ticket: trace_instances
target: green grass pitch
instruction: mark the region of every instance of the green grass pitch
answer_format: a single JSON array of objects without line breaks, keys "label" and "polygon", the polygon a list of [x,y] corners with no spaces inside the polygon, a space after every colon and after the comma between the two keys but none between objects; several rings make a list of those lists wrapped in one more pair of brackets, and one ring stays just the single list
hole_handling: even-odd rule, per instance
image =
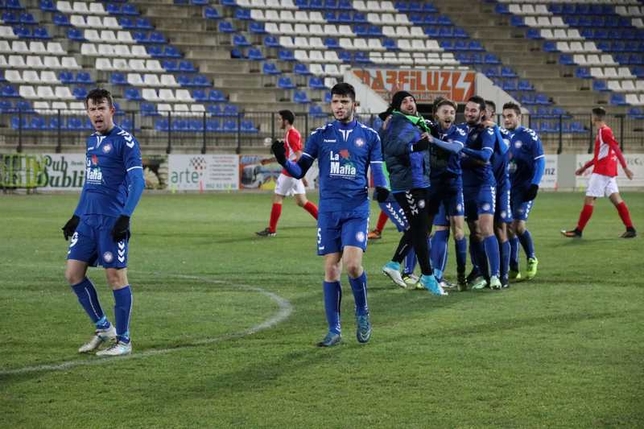
[{"label": "green grass pitch", "polygon": [[[66,246],[60,229],[76,205],[77,195],[0,195],[0,428],[403,428],[644,427],[644,248],[642,236],[628,241],[617,237],[624,231],[616,211],[607,199],[600,200],[581,241],[562,238],[558,230],[574,227],[584,198],[582,193],[540,193],[529,221],[540,263],[537,278],[499,292],[454,292],[439,298],[422,291],[399,290],[379,270],[391,256],[400,235],[388,223],[383,239],[369,245],[364,261],[369,278],[369,298],[373,327],[372,341],[364,346],[356,343],[351,290],[343,274],[343,344],[327,350],[314,347],[326,332],[322,300],[323,260],[315,255],[315,221],[287,198],[276,238],[259,238],[253,233],[267,227],[271,194],[145,194],[133,218],[129,274],[135,296],[131,325],[134,350],[132,358],[108,359],[77,355],[77,348],[90,337],[93,328],[64,279]],[[100,268],[89,271],[99,291],[104,309],[112,319],[113,299]],[[624,193],[636,227],[644,228],[644,193]],[[447,276],[455,277],[452,241]],[[375,203],[372,212],[372,226],[378,213]]]}]

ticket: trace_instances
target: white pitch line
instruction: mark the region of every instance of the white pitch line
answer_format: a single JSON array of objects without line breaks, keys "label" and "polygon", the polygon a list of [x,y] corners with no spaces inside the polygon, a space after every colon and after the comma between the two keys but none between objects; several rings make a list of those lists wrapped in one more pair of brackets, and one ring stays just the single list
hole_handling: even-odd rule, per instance
[{"label": "white pitch line", "polygon": [[[212,338],[207,338],[176,347],[164,349],[153,349],[126,356],[115,358],[100,358],[89,360],[80,360],[68,361],[56,364],[50,364],[31,366],[7,370],[0,370],[0,376],[17,375],[37,372],[56,371],[66,370],[71,368],[83,366],[93,366],[107,364],[112,364],[126,360],[137,359],[166,354],[177,351],[193,347],[217,343],[226,340],[248,336],[272,327],[285,320],[291,315],[293,308],[290,302],[276,294],[258,287],[239,284],[233,285],[245,290],[256,292],[266,296],[278,304],[279,308],[275,314],[266,320],[245,330],[224,335]],[[228,282],[203,278],[198,276],[186,275],[180,275],[160,273],[153,274],[162,274],[181,278],[192,279],[214,284],[228,284]]]}]

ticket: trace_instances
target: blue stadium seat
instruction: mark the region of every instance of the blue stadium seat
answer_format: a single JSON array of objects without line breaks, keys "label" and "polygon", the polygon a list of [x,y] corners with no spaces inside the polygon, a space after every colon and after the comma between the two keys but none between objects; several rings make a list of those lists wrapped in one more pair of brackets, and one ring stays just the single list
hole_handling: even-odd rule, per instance
[{"label": "blue stadium seat", "polygon": [[177,60],[173,59],[165,59],[161,61],[161,65],[164,70],[171,72],[178,72],[179,70],[179,65]]},{"label": "blue stadium seat", "polygon": [[248,52],[248,59],[252,60],[256,60],[261,61],[259,60],[264,60],[265,58],[263,54],[259,48],[250,48]]},{"label": "blue stadium seat", "polygon": [[533,91],[534,89],[529,81],[525,80],[521,79],[523,80],[519,80],[518,85],[518,90],[523,91]]},{"label": "blue stadium seat", "polygon": [[215,89],[211,89],[209,92],[209,98],[208,96],[209,101],[214,102],[218,102],[227,101],[225,96],[222,91]]},{"label": "blue stadium seat", "polygon": [[324,109],[320,106],[315,104],[311,104],[309,108],[309,115],[315,118],[320,117],[325,117],[328,115],[322,110]]},{"label": "blue stadium seat", "polygon": [[159,114],[157,107],[155,103],[151,103],[145,102],[140,104],[140,112],[142,116],[158,116]]},{"label": "blue stadium seat", "polygon": [[37,23],[34,17],[31,13],[25,12],[24,12],[20,14],[20,16],[19,20],[21,24],[26,25],[34,25]]},{"label": "blue stadium seat", "polygon": [[190,60],[183,60],[179,62],[178,67],[179,71],[183,73],[193,73],[198,71]]},{"label": "blue stadium seat", "polygon": [[52,21],[55,25],[60,26],[71,26],[71,24],[67,15],[59,13],[55,13],[53,17]]},{"label": "blue stadium seat", "polygon": [[209,6],[204,9],[204,18],[214,20],[221,19],[222,17],[218,10],[214,7]]},{"label": "blue stadium seat", "polygon": [[139,29],[146,30],[150,30],[154,28],[150,21],[149,22],[148,18],[142,17],[138,17],[134,22],[135,27]]},{"label": "blue stadium seat", "polygon": [[293,68],[293,73],[297,74],[298,75],[311,75],[311,73],[306,65],[301,63],[296,63]]},{"label": "blue stadium seat", "polygon": [[293,101],[296,103],[305,104],[310,102],[308,96],[305,91],[295,91],[293,98]]},{"label": "blue stadium seat", "polygon": [[324,89],[326,88],[322,79],[318,77],[314,76],[313,76],[309,78],[309,87],[313,88],[314,89]]},{"label": "blue stadium seat", "polygon": [[67,84],[74,83],[76,80],[72,72],[70,71],[60,71],[58,75],[58,79],[62,82],[60,83]]},{"label": "blue stadium seat", "polygon": [[286,76],[283,76],[278,79],[277,86],[278,88],[287,89],[292,89],[296,88],[296,85],[292,82],[290,78]]},{"label": "blue stadium seat", "polygon": [[126,88],[124,92],[125,99],[128,100],[138,101],[142,100],[141,92],[140,92],[138,88]]},{"label": "blue stadium seat", "polygon": [[359,63],[370,63],[371,61],[367,53],[362,51],[359,51],[355,52],[354,57],[355,61]]},{"label": "blue stadium seat", "polygon": [[251,120],[246,119],[241,121],[241,131],[247,133],[257,133],[258,131],[257,127],[254,124]]},{"label": "blue stadium seat", "polygon": [[229,119],[231,120],[226,120],[223,122],[222,131],[225,132],[237,132],[238,128],[237,124],[235,120]]},{"label": "blue stadium seat", "polygon": [[84,87],[80,86],[73,88],[72,93],[74,97],[78,100],[84,100],[88,94],[88,90]]},{"label": "blue stadium seat", "polygon": [[169,129],[169,120],[166,118],[160,118],[155,121],[155,130],[158,131],[168,131]]},{"label": "blue stadium seat", "polygon": [[53,12],[57,12],[57,9],[55,5],[53,0],[41,0],[40,3],[40,9],[44,11]]},{"label": "blue stadium seat", "polygon": [[223,109],[221,113],[225,116],[238,116],[239,114],[239,109],[236,105],[232,104],[226,104]]},{"label": "blue stadium seat", "polygon": [[2,96],[5,97],[19,97],[19,93],[18,92],[13,86],[9,85],[4,85],[2,88]]},{"label": "blue stadium seat", "polygon": [[240,7],[235,10],[234,16],[236,20],[244,21],[245,20],[251,20],[250,9],[242,8]]},{"label": "blue stadium seat", "polygon": [[0,99],[0,112],[3,113],[11,113],[14,109],[12,102],[9,100]]},{"label": "blue stadium seat", "polygon": [[351,52],[345,50],[341,50],[339,51],[338,52],[338,58],[342,61],[346,63],[352,63],[353,61],[353,57],[351,53]]},{"label": "blue stadium seat", "polygon": [[128,83],[126,77],[124,73],[117,72],[113,72],[110,76],[110,83],[113,85],[127,85]]},{"label": "blue stadium seat", "polygon": [[124,3],[121,8],[121,12],[125,15],[138,16],[139,14],[138,10],[135,5],[134,5],[130,3]]},{"label": "blue stadium seat", "polygon": [[577,67],[575,70],[575,77],[582,79],[587,79],[592,78],[592,77],[588,68],[584,67]]},{"label": "blue stadium seat", "polygon": [[16,109],[20,111],[27,112],[34,112],[34,110],[32,106],[30,101],[21,99],[20,99],[16,101]]},{"label": "blue stadium seat", "polygon": [[211,104],[209,105],[208,105],[206,110],[210,115],[215,116],[222,116],[223,114],[222,109],[219,104]]},{"label": "blue stadium seat", "polygon": [[497,3],[494,9],[495,13],[500,14],[508,14],[512,13],[509,11],[508,5],[507,5],[503,3]]},{"label": "blue stadium seat", "polygon": [[593,81],[592,87],[594,91],[609,91],[607,85],[606,81],[597,79]]},{"label": "blue stadium seat", "polygon": [[526,38],[533,40],[537,40],[542,39],[541,33],[539,29],[537,28],[529,28],[526,33]]},{"label": "blue stadium seat", "polygon": [[232,50],[231,48],[230,54],[231,58],[236,59],[245,59],[247,58],[245,54],[242,49],[238,48],[233,48]]},{"label": "blue stadium seat", "polygon": [[290,50],[286,49],[280,49],[278,53],[278,59],[282,61],[295,61],[294,53]]},{"label": "blue stadium seat", "polygon": [[76,82],[78,83],[85,84],[93,84],[94,82],[92,78],[90,73],[86,71],[79,71],[77,74],[76,78]]},{"label": "blue stadium seat", "polygon": [[203,89],[194,89],[192,92],[192,97],[198,102],[207,102],[208,100],[208,96],[205,90]]},{"label": "blue stadium seat", "polygon": [[324,43],[327,48],[332,49],[339,49],[340,47],[338,39],[333,37],[327,37],[324,39]]},{"label": "blue stadium seat", "polygon": [[536,104],[547,105],[551,104],[551,103],[546,95],[544,94],[538,93],[540,94],[536,94],[535,98],[535,102]]},{"label": "blue stadium seat", "polygon": [[252,21],[249,25],[249,32],[255,34],[267,34],[267,32],[265,28],[264,23],[260,22]]},{"label": "blue stadium seat", "polygon": [[267,35],[269,36],[265,36],[263,42],[265,47],[278,47],[280,46],[278,41],[276,37],[271,35]]},{"label": "blue stadium seat", "polygon": [[281,74],[281,72],[274,63],[268,62],[264,62],[262,66],[262,73],[268,75],[277,75]]},{"label": "blue stadium seat", "polygon": [[613,105],[621,106],[625,106],[630,105],[626,102],[624,94],[612,93],[610,99],[610,104]]},{"label": "blue stadium seat", "polygon": [[224,33],[234,33],[235,31],[234,27],[233,26],[229,21],[223,20],[218,23],[218,28],[219,32]]},{"label": "blue stadium seat", "polygon": [[219,120],[214,119],[210,119],[206,121],[206,131],[214,132],[218,132],[221,131],[221,124]]}]

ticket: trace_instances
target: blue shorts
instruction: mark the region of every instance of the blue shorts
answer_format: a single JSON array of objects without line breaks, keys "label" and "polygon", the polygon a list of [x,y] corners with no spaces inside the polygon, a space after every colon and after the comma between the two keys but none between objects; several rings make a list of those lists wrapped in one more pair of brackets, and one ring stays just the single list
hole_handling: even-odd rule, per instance
[{"label": "blue shorts", "polygon": [[510,223],[512,222],[512,210],[510,202],[510,189],[502,190],[498,187],[496,197],[496,209],[494,219],[495,222]]},{"label": "blue shorts", "polygon": [[434,218],[433,225],[450,227],[450,217],[457,216],[465,216],[465,210],[464,199],[462,189],[459,189],[457,193],[446,199],[440,204],[438,212]]},{"label": "blue shorts", "polygon": [[386,213],[388,217],[397,228],[398,232],[403,232],[409,228],[409,224],[403,210],[391,193],[389,197],[384,203],[378,203],[381,210]]},{"label": "blue shorts", "polygon": [[464,188],[465,216],[468,221],[473,221],[478,220],[479,215],[486,214],[494,215],[495,211],[496,193],[496,187],[494,186],[485,185],[478,187],[472,187]]},{"label": "blue shorts", "polygon": [[106,268],[114,268],[121,269],[127,266],[128,251],[129,247],[128,240],[123,240],[117,243],[113,239],[111,235],[111,231],[117,219],[116,217],[97,215],[86,215],[81,217],[81,220],[77,228],[70,241],[67,259],[77,260],[85,262],[90,266],[96,266],[100,265]]},{"label": "blue shorts", "polygon": [[336,212],[327,212],[319,213],[318,218],[318,231],[317,254],[321,256],[326,254],[342,252],[345,246],[354,246],[366,251],[369,220],[369,211],[358,210],[360,211]]},{"label": "blue shorts", "polygon": [[512,194],[511,198],[512,216],[514,220],[521,221],[527,221],[531,210],[534,204],[534,200],[528,201],[523,201],[523,195],[520,191]]}]

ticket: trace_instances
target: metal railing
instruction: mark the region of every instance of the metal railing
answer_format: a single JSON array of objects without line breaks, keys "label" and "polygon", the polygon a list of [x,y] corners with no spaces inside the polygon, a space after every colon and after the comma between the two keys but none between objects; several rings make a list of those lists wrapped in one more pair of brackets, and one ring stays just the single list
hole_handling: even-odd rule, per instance
[{"label": "metal railing", "polygon": [[[162,153],[182,152],[186,153],[233,152],[238,153],[263,150],[264,138],[281,138],[283,131],[277,127],[278,112],[250,112],[231,115],[203,113],[199,114],[165,112],[157,114],[147,114],[139,112],[118,112],[115,117],[116,123],[133,133],[144,151]],[[93,129],[84,111],[58,111],[42,113],[32,111],[10,110],[0,112],[0,146],[14,151],[83,151],[86,138]],[[595,132],[589,115],[532,115],[523,116],[523,124],[533,129],[539,134],[547,152],[554,153],[592,151]],[[636,152],[644,150],[644,120],[615,114],[606,120],[624,151]],[[294,124],[304,136],[331,119],[331,115],[298,113]],[[378,130],[381,123],[376,114],[360,114],[360,120]],[[459,113],[456,122],[464,120]],[[498,123],[503,126],[500,116]]]}]

